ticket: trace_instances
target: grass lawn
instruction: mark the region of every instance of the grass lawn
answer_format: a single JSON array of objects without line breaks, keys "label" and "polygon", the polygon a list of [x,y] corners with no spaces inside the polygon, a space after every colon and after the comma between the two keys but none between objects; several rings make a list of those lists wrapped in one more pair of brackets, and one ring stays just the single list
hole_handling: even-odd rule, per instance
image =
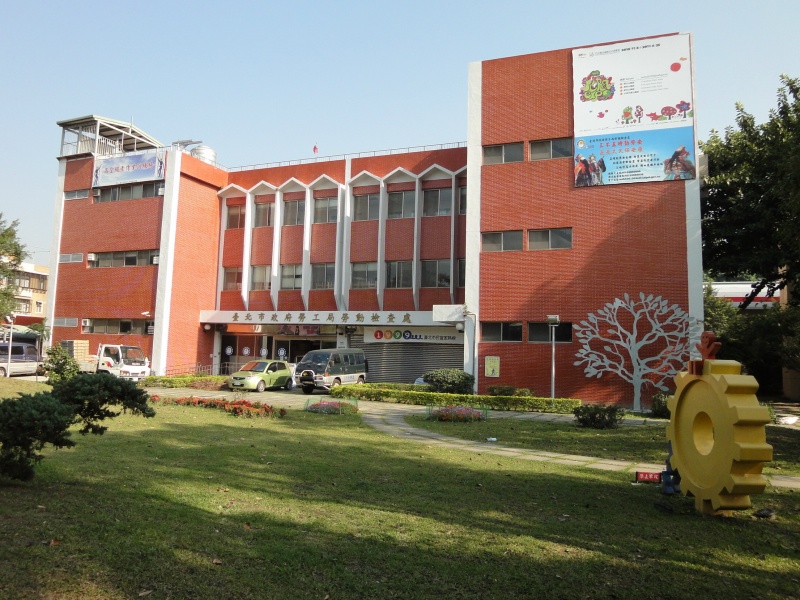
[{"label": "grass lawn", "polygon": [[39,392],[49,391],[52,387],[44,383],[45,379],[43,376],[40,382],[19,379],[14,377],[10,378],[0,378],[0,399],[12,397],[17,397],[21,393],[33,394]]},{"label": "grass lawn", "polygon": [[[462,423],[429,421],[420,416],[409,416],[406,420],[413,426],[458,438],[476,441],[484,441],[489,437],[497,438],[500,445],[535,450],[546,450],[578,455],[657,464],[663,464],[667,456],[666,437],[666,422],[653,421],[654,424],[605,430],[579,428],[573,423],[557,423],[515,419],[493,418],[481,422]],[[800,476],[800,430],[769,425],[766,429],[767,442],[773,446],[773,461],[764,464],[763,474],[768,475],[785,475]]]},{"label": "grass lawn", "polygon": [[755,508],[775,508],[776,520],[755,520],[749,510],[726,519],[705,517],[694,511],[692,499],[662,496],[655,486],[631,485],[631,474],[580,469],[435,447],[392,437],[361,424],[359,416],[330,416],[292,411],[282,420],[241,419],[216,410],[158,405],[155,419],[120,415],[104,436],[74,436],[79,444],[74,449],[48,452],[31,483],[0,479],[0,599],[112,599],[131,598],[218,599],[471,598],[736,598],[783,599],[800,597],[800,493],[776,490],[753,498]]}]

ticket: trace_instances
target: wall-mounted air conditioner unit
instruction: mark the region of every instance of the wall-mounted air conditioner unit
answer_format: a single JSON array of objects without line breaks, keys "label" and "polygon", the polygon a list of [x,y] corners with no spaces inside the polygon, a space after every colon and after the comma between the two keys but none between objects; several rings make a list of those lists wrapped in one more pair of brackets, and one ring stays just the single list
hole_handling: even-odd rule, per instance
[{"label": "wall-mounted air conditioner unit", "polygon": [[92,320],[90,319],[82,319],[81,322],[82,327],[91,327],[92,323]]},{"label": "wall-mounted air conditioner unit", "polygon": [[88,253],[87,256],[87,261],[90,262],[94,262],[98,259],[97,258],[95,253]]},{"label": "wall-mounted air conditioner unit", "polygon": [[157,195],[159,196],[163,196],[165,193],[165,188],[166,187],[162,186],[158,188],[157,189]]},{"label": "wall-mounted air conditioner unit", "polygon": [[160,264],[159,263],[159,257],[160,256],[156,255],[152,257],[151,264],[156,265]]},{"label": "wall-mounted air conditioner unit", "polygon": [[94,189],[93,190],[93,195],[94,197],[98,197],[102,194],[101,193],[100,189],[96,188]]}]

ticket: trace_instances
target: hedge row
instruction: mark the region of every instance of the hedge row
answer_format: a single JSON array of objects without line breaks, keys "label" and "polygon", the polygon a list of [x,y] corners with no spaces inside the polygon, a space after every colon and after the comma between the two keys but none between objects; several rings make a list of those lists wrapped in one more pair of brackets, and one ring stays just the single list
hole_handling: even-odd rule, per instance
[{"label": "hedge row", "polygon": [[227,376],[188,375],[182,376],[149,376],[143,379],[140,384],[141,387],[176,388],[186,388],[206,390],[221,390],[226,388]]},{"label": "hedge row", "polygon": [[339,398],[346,397],[353,397],[369,401],[389,401],[403,404],[422,405],[463,405],[484,407],[488,409],[571,414],[575,408],[581,406],[581,400],[565,398],[552,399],[527,396],[500,396],[461,394],[450,394],[418,391],[379,384],[339,386],[331,389],[331,396]]}]

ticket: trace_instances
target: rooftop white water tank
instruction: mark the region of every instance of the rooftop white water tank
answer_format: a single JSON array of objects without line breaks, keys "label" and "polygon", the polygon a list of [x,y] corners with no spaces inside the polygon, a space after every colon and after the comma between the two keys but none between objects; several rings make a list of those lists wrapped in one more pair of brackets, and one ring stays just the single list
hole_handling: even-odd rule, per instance
[{"label": "rooftop white water tank", "polygon": [[196,158],[205,162],[213,164],[216,162],[216,153],[211,147],[204,145],[200,145],[193,148],[189,153]]}]

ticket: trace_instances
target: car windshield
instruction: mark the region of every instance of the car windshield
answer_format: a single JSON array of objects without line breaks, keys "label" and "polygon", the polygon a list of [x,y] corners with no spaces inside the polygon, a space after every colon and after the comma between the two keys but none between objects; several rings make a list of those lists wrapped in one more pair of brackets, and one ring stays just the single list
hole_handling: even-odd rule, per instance
[{"label": "car windshield", "polygon": [[322,352],[310,352],[305,355],[301,361],[300,365],[309,365],[320,366],[323,368],[327,365],[330,354]]},{"label": "car windshield", "polygon": [[145,361],[145,356],[142,350],[138,347],[122,346],[122,358],[131,361]]},{"label": "car windshield", "polygon": [[241,371],[260,372],[264,372],[267,365],[267,363],[256,361],[252,361],[245,364],[240,370]]}]

